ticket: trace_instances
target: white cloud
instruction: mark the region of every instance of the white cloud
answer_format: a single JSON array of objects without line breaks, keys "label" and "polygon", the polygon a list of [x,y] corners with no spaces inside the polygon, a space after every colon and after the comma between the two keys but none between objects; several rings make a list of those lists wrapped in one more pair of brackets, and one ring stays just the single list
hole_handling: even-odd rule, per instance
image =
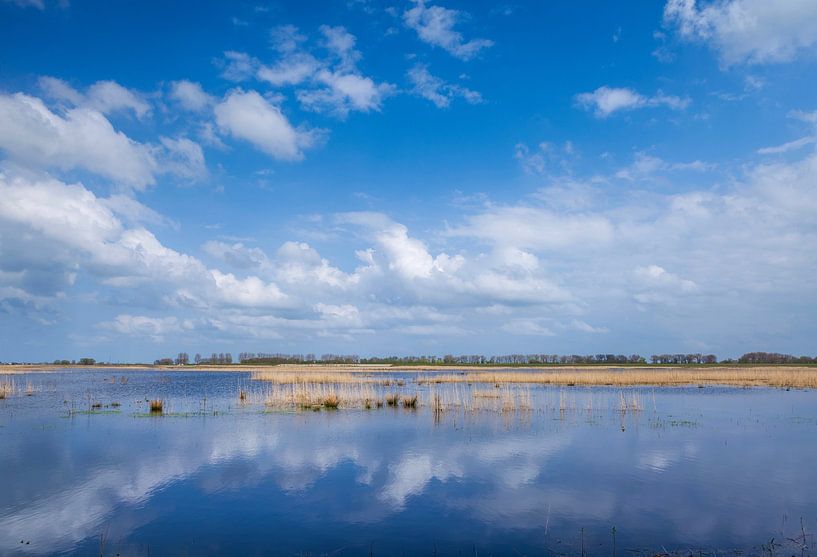
[{"label": "white cloud", "polygon": [[173,138],[161,137],[160,141],[165,150],[159,154],[159,163],[163,172],[168,172],[180,177],[192,180],[200,179],[208,175],[203,150],[199,144],[187,138]]},{"label": "white cloud", "polygon": [[576,154],[572,141],[567,141],[560,145],[549,142],[541,142],[533,148],[523,143],[517,143],[514,147],[514,158],[518,160],[523,170],[529,174],[543,174],[556,172],[561,173],[570,173],[571,167]]},{"label": "white cloud", "polygon": [[502,330],[511,334],[516,335],[543,336],[554,336],[555,334],[552,330],[534,319],[514,319],[502,325]]},{"label": "white cloud", "polygon": [[662,173],[685,171],[692,172],[705,172],[712,169],[714,165],[698,160],[681,163],[670,163],[658,157],[642,152],[636,152],[634,162],[627,167],[619,169],[615,174],[616,178],[632,181],[649,179],[653,178]]},{"label": "white cloud", "polygon": [[[116,288],[143,287],[142,297],[166,293],[170,298],[197,304],[201,307],[250,307],[263,308],[278,307],[287,303],[287,297],[275,284],[253,276],[242,278],[214,269],[209,269],[196,258],[166,247],[151,232],[140,226],[127,228],[113,211],[133,212],[133,204],[124,204],[118,199],[99,198],[80,184],[69,185],[50,178],[34,180],[25,177],[0,175],[0,239],[15,237],[20,240],[14,244],[0,241],[0,272],[6,272],[20,266],[36,269],[45,264],[54,272],[63,270],[63,275],[68,276],[67,271],[81,269],[99,278],[103,283]],[[43,286],[34,281],[32,295],[54,293],[37,291]],[[65,288],[69,282],[55,288]]]},{"label": "white cloud", "polygon": [[808,145],[814,144],[817,138],[811,136],[807,136],[779,145],[757,149],[757,153],[763,155],[776,154],[780,154],[803,148]]},{"label": "white cloud", "polygon": [[416,64],[406,73],[413,87],[412,92],[417,95],[430,101],[440,108],[447,108],[453,99],[458,97],[463,99],[470,104],[478,104],[484,101],[480,93],[456,84],[450,84],[438,77],[432,75],[425,64]]},{"label": "white cloud", "polygon": [[[39,169],[57,169],[65,171],[82,169],[112,180],[118,185],[139,189],[155,184],[157,175],[171,174],[188,179],[199,179],[207,174],[203,151],[198,144],[186,138],[161,138],[158,145],[137,143],[115,128],[102,112],[85,106],[66,109],[63,115],[51,110],[38,98],[20,93],[9,95],[0,94],[0,147],[13,161]],[[110,110],[112,106],[109,102],[105,110]]]},{"label": "white cloud", "polygon": [[203,251],[232,267],[243,269],[257,268],[266,267],[269,263],[268,259],[264,251],[258,248],[250,248],[239,242],[231,244],[217,241],[208,241],[202,247]]},{"label": "white cloud", "polygon": [[270,36],[273,47],[280,52],[286,53],[294,51],[298,49],[300,44],[306,41],[306,37],[299,32],[298,28],[293,25],[283,25],[273,28],[270,33]]},{"label": "white cloud", "polygon": [[332,27],[333,26],[321,25],[320,30],[324,38],[326,48],[339,60],[339,69],[343,71],[356,70],[356,64],[362,57],[361,53],[355,48],[356,42],[356,37],[350,33],[342,26]]},{"label": "white cloud", "polygon": [[817,4],[808,0],[722,0],[715,2],[697,2],[693,0],[668,0],[664,10],[665,25],[675,27],[682,38],[707,43],[716,51],[724,64],[785,62],[793,59],[800,51],[813,49],[817,41]]},{"label": "white cloud", "polygon": [[3,0],[3,1],[14,4],[20,7],[26,8],[27,7],[33,7],[40,10],[45,10],[44,0]]},{"label": "white cloud", "polygon": [[276,87],[288,85],[298,85],[310,79],[320,67],[320,63],[311,55],[307,53],[296,52],[283,58],[276,63],[270,66],[262,66],[258,69],[257,76],[259,80],[267,82]]},{"label": "white cloud", "polygon": [[165,216],[144,205],[131,196],[122,194],[116,194],[106,198],[99,198],[99,202],[130,224],[147,224],[165,226],[178,230],[179,224]]},{"label": "white cloud", "polygon": [[385,82],[378,83],[373,79],[362,74],[357,65],[363,56],[356,48],[356,38],[343,27],[321,26],[322,44],[328,55],[318,58],[306,49],[306,38],[293,25],[277,26],[272,33],[273,46],[280,56],[273,64],[264,65],[245,54],[226,52],[226,70],[229,78],[237,81],[254,77],[275,87],[298,86],[296,96],[304,109],[319,112],[328,112],[344,119],[351,111],[369,112],[380,110],[384,99],[397,91],[395,86]]},{"label": "white cloud", "polygon": [[617,111],[627,111],[642,108],[664,106],[673,110],[683,110],[688,107],[691,102],[690,98],[682,98],[677,96],[665,95],[659,91],[655,96],[645,96],[629,88],[614,88],[603,85],[592,92],[578,94],[575,98],[578,105],[588,110],[592,109],[597,117],[606,118]]},{"label": "white cloud", "polygon": [[123,110],[131,110],[138,118],[142,118],[150,112],[150,105],[134,93],[115,82],[111,81],[99,81],[90,86],[87,92],[87,106],[94,108],[105,114],[109,114]]},{"label": "white cloud", "polygon": [[258,277],[252,276],[240,279],[231,273],[223,273],[216,269],[210,269],[210,273],[215,283],[217,296],[220,300],[229,304],[253,308],[264,307],[276,307],[285,305],[287,297],[275,284],[266,282]]},{"label": "white cloud", "polygon": [[176,317],[161,317],[157,318],[145,316],[125,314],[120,314],[115,317],[113,321],[101,323],[100,327],[104,329],[108,329],[125,336],[147,337],[151,339],[155,342],[163,342],[166,335],[171,334],[175,335],[181,332],[183,326]]},{"label": "white cloud", "polygon": [[294,128],[278,107],[273,105],[255,91],[245,92],[239,89],[231,92],[215,108],[216,122],[221,130],[239,139],[248,141],[258,149],[277,159],[286,160],[299,160],[303,158],[303,149],[312,146],[315,140],[313,133]]},{"label": "white cloud", "polygon": [[540,251],[571,251],[580,246],[584,249],[604,249],[615,240],[615,225],[606,215],[559,212],[544,208],[519,206],[498,207],[466,218],[464,224],[450,229],[447,233],[454,237],[468,237],[483,240],[498,248],[509,246]]},{"label": "white cloud", "polygon": [[[560,182],[521,202],[503,205],[487,202],[421,232],[380,213],[348,213],[313,221],[313,226],[331,230],[360,262],[355,269],[344,269],[304,242],[288,241],[269,254],[240,242],[209,242],[202,249],[217,260],[214,267],[164,244],[144,223],[160,223],[159,217],[134,199],[100,198],[81,185],[7,173],[0,182],[0,295],[9,304],[22,304],[34,313],[76,296],[75,282],[93,285],[114,301],[138,296],[145,309],[126,313],[157,319],[176,318],[180,329],[165,336],[213,335],[245,341],[286,338],[288,342],[308,344],[318,338],[338,346],[376,334],[376,339],[359,350],[399,350],[407,334],[432,351],[442,341],[465,347],[476,341],[488,352],[507,342],[523,347],[535,336],[546,342],[551,335],[573,351],[585,334],[608,334],[613,338],[689,338],[690,331],[714,344],[735,342],[740,346],[766,338],[771,330],[785,331],[790,322],[802,327],[813,307],[817,218],[817,154],[810,153],[796,161],[749,165],[725,184],[674,194],[640,191],[631,195],[610,187]],[[173,327],[172,321],[123,321],[117,326],[143,329],[148,340]],[[785,312],[768,311],[768,324],[748,329],[751,313],[774,307],[794,308]],[[665,173],[676,165],[662,161],[657,172]],[[614,174],[598,184],[616,185]],[[620,319],[638,310],[639,318]],[[344,253],[332,257],[345,262]]]},{"label": "white cloud", "polygon": [[186,80],[172,81],[169,95],[171,99],[175,100],[183,109],[195,112],[201,112],[207,109],[215,103],[213,97],[205,92],[200,84]]},{"label": "white cloud", "polygon": [[77,106],[83,103],[85,99],[84,95],[75,89],[64,80],[48,76],[41,76],[38,80],[38,84],[47,97],[68,103],[73,106]]},{"label": "white cloud", "polygon": [[124,134],[115,130],[109,121],[100,112],[87,108],[75,108],[67,110],[64,117],[49,110],[40,99],[20,93],[10,95],[0,94],[0,148],[16,160],[42,167],[58,168],[64,170],[83,168],[122,184],[139,188],[154,184],[158,165],[149,148],[130,139]]},{"label": "white cloud", "polygon": [[404,24],[418,33],[419,38],[426,43],[442,48],[457,58],[464,60],[468,60],[476,56],[483,50],[493,45],[493,41],[486,39],[474,39],[466,41],[460,32],[453,29],[466,15],[459,11],[438,6],[427,6],[425,0],[414,0],[414,6],[403,13]]},{"label": "white cloud", "polygon": [[322,70],[315,75],[316,82],[327,86],[326,88],[298,91],[298,99],[305,109],[318,111],[327,110],[344,118],[352,110],[364,112],[379,111],[384,98],[392,94],[395,90],[393,85],[386,83],[377,84],[372,79],[356,73],[341,73]]},{"label": "white cloud", "polygon": [[141,120],[151,112],[151,107],[140,94],[128,89],[113,81],[98,81],[91,85],[85,93],[81,93],[63,80],[48,76],[39,77],[38,84],[47,97],[66,103],[71,106],[91,108],[107,115],[129,110]]},{"label": "white cloud", "polygon": [[800,110],[794,110],[789,113],[790,118],[791,117],[817,126],[817,111],[808,112]]},{"label": "white cloud", "polygon": [[639,267],[634,270],[634,274],[639,291],[634,294],[634,299],[641,304],[673,303],[681,296],[692,293],[698,289],[698,285],[694,282],[667,271],[663,267],[653,264],[643,267]]},{"label": "white cloud", "polygon": [[226,51],[224,54],[224,59],[215,61],[222,67],[221,77],[230,81],[239,82],[245,81],[253,77],[256,73],[260,65],[259,61],[245,53],[234,51]]}]

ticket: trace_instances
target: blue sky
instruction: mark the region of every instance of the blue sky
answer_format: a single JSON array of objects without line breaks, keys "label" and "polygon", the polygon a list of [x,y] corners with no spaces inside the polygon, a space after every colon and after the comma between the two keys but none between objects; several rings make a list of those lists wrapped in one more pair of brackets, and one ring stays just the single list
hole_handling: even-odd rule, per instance
[{"label": "blue sky", "polygon": [[251,351],[379,354],[712,352],[727,358],[752,349],[813,354],[817,328],[817,94],[817,3],[751,0],[624,2],[378,2],[366,0],[323,2],[318,9],[300,3],[113,3],[6,0],[0,2],[0,360],[48,360],[89,355],[106,360],[148,360],[175,352]]}]

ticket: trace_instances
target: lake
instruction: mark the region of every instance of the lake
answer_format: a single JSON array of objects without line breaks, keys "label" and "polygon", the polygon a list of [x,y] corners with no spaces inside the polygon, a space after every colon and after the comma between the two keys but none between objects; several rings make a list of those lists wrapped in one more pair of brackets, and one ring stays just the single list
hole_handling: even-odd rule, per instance
[{"label": "lake", "polygon": [[[413,374],[404,374],[403,392],[420,394],[419,408],[271,411],[262,399],[267,385],[251,381],[248,373],[96,370],[14,375],[15,393],[0,402],[0,555],[552,555],[712,554],[805,555],[814,554],[817,507],[817,390],[710,387],[640,388],[525,386],[533,408],[504,409],[488,392],[479,406],[434,412],[426,403],[432,388],[472,388],[417,385]],[[151,415],[146,399],[164,398],[164,414]],[[240,388],[250,393],[244,403],[238,399]]]}]

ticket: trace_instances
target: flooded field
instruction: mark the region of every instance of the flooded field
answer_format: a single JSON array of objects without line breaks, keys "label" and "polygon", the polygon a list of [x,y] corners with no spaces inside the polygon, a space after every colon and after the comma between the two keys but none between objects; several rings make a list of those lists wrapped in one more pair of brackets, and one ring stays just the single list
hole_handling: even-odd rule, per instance
[{"label": "flooded field", "polygon": [[0,376],[4,396],[0,401],[0,555],[162,555],[166,554],[305,555],[814,555],[817,524],[817,391],[791,388],[695,386],[654,387],[576,386],[455,381],[435,382],[430,374],[369,374],[363,382],[307,384],[255,380],[244,372],[125,371],[97,370]]}]

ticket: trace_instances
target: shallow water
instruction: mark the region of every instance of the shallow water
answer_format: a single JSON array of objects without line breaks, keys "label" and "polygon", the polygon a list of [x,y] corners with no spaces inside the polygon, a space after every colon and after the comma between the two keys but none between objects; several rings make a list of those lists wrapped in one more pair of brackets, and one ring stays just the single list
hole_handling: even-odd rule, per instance
[{"label": "shallow water", "polygon": [[[622,389],[530,387],[534,410],[502,412],[488,400],[480,411],[452,408],[436,416],[429,408],[282,412],[267,412],[260,394],[267,386],[251,382],[247,373],[96,371],[13,376],[18,393],[0,402],[0,554],[162,555],[166,554],[307,555],[504,555],[580,554],[601,555],[667,552],[720,552],[771,555],[814,555],[817,507],[817,391],[725,388],[624,389],[625,399],[637,398],[639,410],[618,411]],[[165,398],[164,416],[149,416],[144,399]],[[410,373],[402,390],[429,399],[429,387],[416,385]],[[238,402],[239,385],[251,392],[250,403]],[[466,390],[471,386],[438,386],[432,388]],[[26,396],[29,381],[35,393]]]}]

